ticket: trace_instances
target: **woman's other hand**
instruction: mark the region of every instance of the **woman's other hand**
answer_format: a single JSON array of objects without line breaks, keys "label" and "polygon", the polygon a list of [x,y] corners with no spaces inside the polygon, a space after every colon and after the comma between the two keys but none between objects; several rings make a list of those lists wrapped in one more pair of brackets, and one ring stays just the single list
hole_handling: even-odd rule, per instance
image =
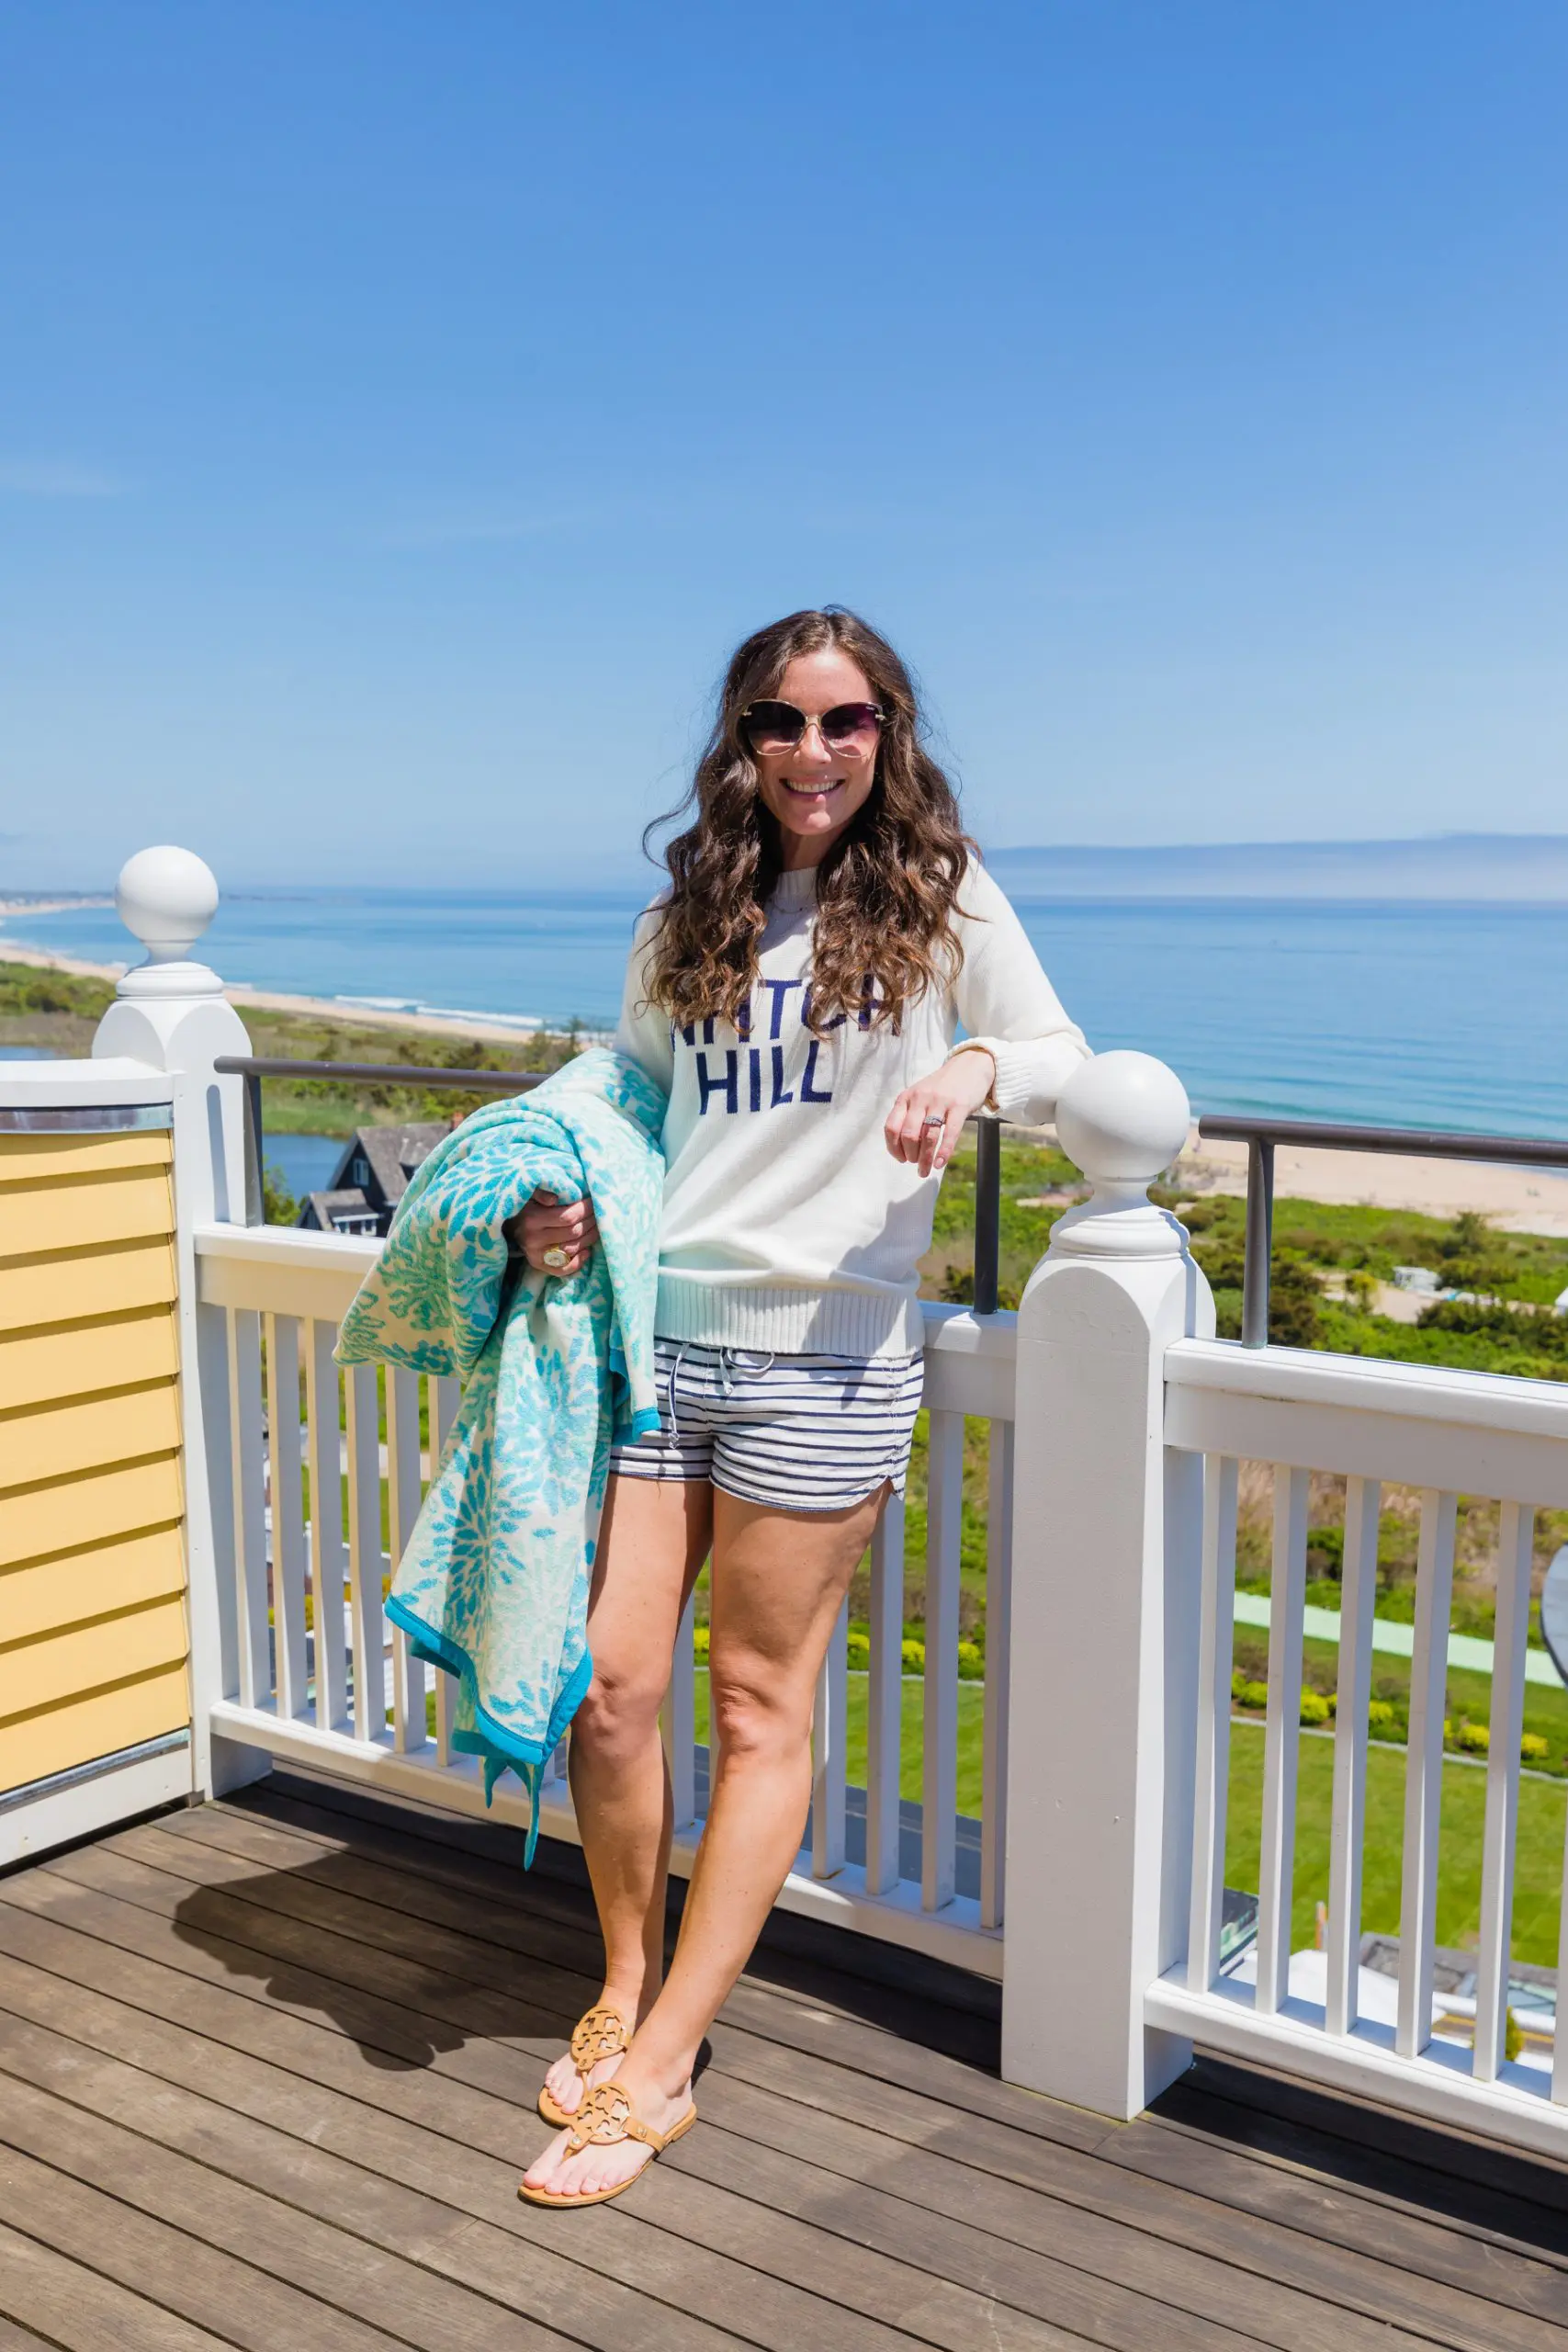
[{"label": "woman's other hand", "polygon": [[[510,1240],[519,1247],[531,1268],[562,1278],[578,1272],[599,1239],[599,1230],[589,1197],[562,1204],[552,1192],[536,1191],[528,1205],[504,1227]],[[564,1261],[558,1262],[547,1252],[564,1251]]]},{"label": "woman's other hand", "polygon": [[921,1176],[942,1170],[955,1148],[965,1119],[985,1102],[995,1081],[996,1067],[990,1052],[976,1046],[958,1051],[933,1076],[904,1091],[896,1100],[886,1124],[885,1139],[894,1159],[918,1165]]}]

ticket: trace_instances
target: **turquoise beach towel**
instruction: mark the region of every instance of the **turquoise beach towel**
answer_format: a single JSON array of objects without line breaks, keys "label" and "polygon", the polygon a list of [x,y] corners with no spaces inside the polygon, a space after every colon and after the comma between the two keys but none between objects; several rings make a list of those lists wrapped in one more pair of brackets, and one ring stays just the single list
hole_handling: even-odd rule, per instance
[{"label": "turquoise beach towel", "polygon": [[[344,1317],[336,1353],[341,1364],[378,1362],[462,1380],[462,1406],[392,1585],[386,1610],[419,1655],[457,1679],[453,1746],[484,1758],[487,1802],[499,1773],[510,1767],[528,1788],[533,1811],[526,1859],[533,1860],[543,1769],[592,1679],[585,1626],[590,1577],[612,1439],[657,1430],[652,1329],[662,1182],[663,1092],[631,1061],[596,1048],[575,1058],[530,1094],[483,1108],[439,1144],[412,1177],[381,1255]],[[542,1187],[565,1201],[592,1196],[602,1240],[581,1271],[564,1280],[525,1269],[503,1308],[509,1254],[502,1227]]]}]

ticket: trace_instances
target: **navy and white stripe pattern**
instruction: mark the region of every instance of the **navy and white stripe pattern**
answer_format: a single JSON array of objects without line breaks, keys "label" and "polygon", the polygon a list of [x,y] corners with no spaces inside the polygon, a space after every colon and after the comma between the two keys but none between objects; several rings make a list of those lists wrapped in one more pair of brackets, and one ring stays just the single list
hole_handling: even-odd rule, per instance
[{"label": "navy and white stripe pattern", "polygon": [[658,1436],[615,1446],[610,1467],[620,1477],[709,1482],[740,1499],[787,1512],[825,1512],[845,1509],[876,1492],[886,1482],[902,1493],[923,1381],[922,1355],[864,1359],[830,1354],[780,1354],[658,1338],[654,1344],[660,1427]]}]

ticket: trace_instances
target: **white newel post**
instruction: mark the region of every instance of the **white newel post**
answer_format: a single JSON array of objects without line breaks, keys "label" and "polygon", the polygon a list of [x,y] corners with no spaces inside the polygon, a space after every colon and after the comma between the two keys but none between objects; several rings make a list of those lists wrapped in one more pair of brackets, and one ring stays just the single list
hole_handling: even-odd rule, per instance
[{"label": "white newel post", "polygon": [[220,1793],[268,1770],[267,1755],[210,1736],[209,1709],[216,1698],[238,1694],[233,1528],[226,1329],[222,1309],[200,1305],[193,1235],[198,1223],[246,1223],[243,1080],[214,1071],[216,1058],[251,1054],[251,1039],[215,972],[188,955],[218,909],[218,884],[205,862],[185,849],[159,845],[130,858],[116,883],[116,903],[122,921],[148,950],[146,960],[126,972],[94,1038],[94,1057],[127,1057],[171,1075],[192,1703],[193,1781],[197,1794]]},{"label": "white newel post", "polygon": [[1145,1990],[1184,1951],[1190,1853],[1201,1487],[1201,1460],[1167,1453],[1163,1441],[1163,1355],[1173,1340],[1213,1333],[1213,1301],[1178,1221],[1147,1200],[1147,1185],[1175,1159],[1189,1133],[1189,1101],[1176,1074],[1148,1056],[1117,1050],[1086,1063],[1065,1086],[1056,1114],[1060,1143],[1093,1186],[1092,1197],[1063,1216],[1025,1291],[1019,1316],[1002,2072],[1008,2080],[1121,2119],[1136,2114],[1189,2064],[1190,2044],[1144,2027]]}]

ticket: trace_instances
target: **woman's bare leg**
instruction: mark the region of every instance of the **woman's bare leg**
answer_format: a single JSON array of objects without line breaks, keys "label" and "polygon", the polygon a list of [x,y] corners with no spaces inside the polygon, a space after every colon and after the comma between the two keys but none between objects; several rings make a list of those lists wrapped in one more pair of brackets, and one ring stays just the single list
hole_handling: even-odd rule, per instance
[{"label": "woman's bare leg", "polygon": [[[877,1522],[883,1492],[843,1512],[807,1515],[767,1511],[716,1490],[710,1653],[713,1784],[709,1813],[667,1983],[644,2017],[616,2075],[640,2118],[665,2132],[690,2105],[692,2071],[702,2041],[743,1966],[800,1847],[810,1803],[810,1733],[815,1683],[842,1599]],[[526,2175],[530,2185],[584,2194],[624,2179],[648,2160],[647,2146],[632,2141],[567,2156],[563,2133]]]},{"label": "woman's bare leg", "polygon": [[[674,1640],[684,1600],[710,1548],[713,1489],[706,1484],[612,1478],[602,1522],[587,1625],[594,1677],[573,1724],[570,1751],[570,1781],[576,1815],[606,1951],[603,2000],[637,2024],[651,2005],[662,1983],[666,1884],[671,1823],[671,1791],[658,1719],[669,1679]],[[546,2083],[563,2112],[575,2111],[584,2086],[569,2055],[551,2066]],[[595,2083],[615,2072],[615,2062],[605,2062],[590,2074]]]}]

